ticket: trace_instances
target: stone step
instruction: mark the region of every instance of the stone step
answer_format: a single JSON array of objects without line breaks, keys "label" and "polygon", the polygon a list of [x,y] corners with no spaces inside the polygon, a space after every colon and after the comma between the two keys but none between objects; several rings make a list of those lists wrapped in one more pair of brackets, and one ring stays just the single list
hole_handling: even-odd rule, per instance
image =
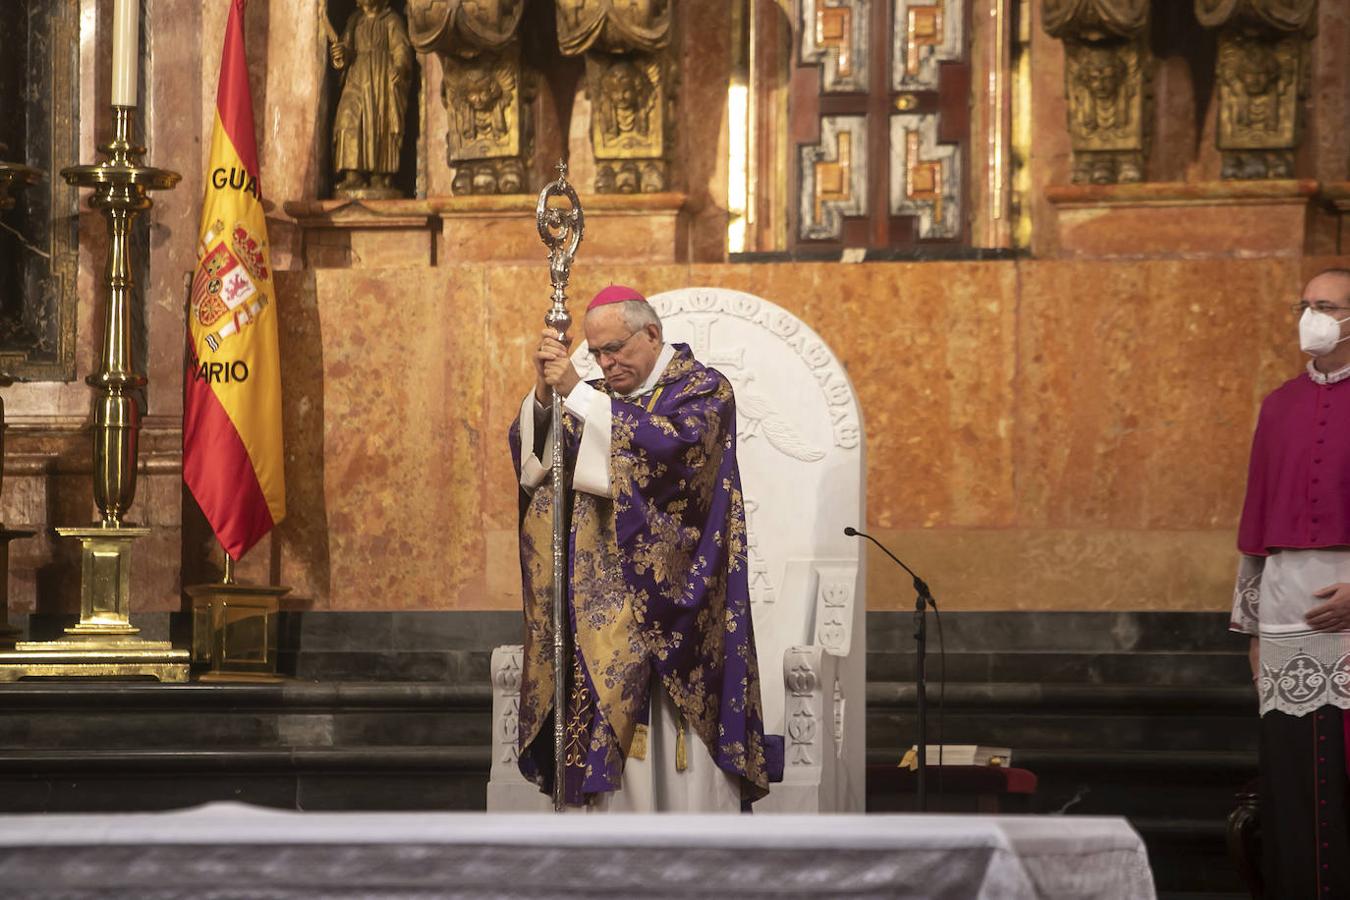
[{"label": "stone step", "polygon": [[[1098,710],[1105,711],[1159,712],[1163,711],[1231,715],[1256,715],[1256,696],[1249,683],[1211,686],[1122,684],[1107,685],[1002,682],[998,683],[953,683],[946,686],[945,700],[949,709],[987,710],[1012,709],[1082,713]],[[913,682],[868,680],[867,701],[871,708],[913,707],[917,694]],[[931,713],[942,695],[939,685],[930,680],[927,692]]]},{"label": "stone step", "polygon": [[[1246,684],[1251,674],[1245,652],[1117,652],[1099,651],[1077,652],[1027,651],[947,651],[945,679],[949,682],[1035,682],[1050,683],[1225,686]],[[871,681],[908,681],[914,678],[916,658],[912,651],[874,651],[867,654],[867,675]],[[942,658],[933,648],[927,658],[926,670],[932,684],[936,685],[943,677]]]},{"label": "stone step", "polygon": [[0,755],[0,812],[33,812],[153,811],[182,808],[225,799],[286,809],[369,810],[480,810],[485,808],[485,785],[491,755],[486,747],[381,747],[371,748],[264,750],[83,750],[9,751]]},{"label": "stone step", "polygon": [[[1016,760],[1020,759],[1019,751],[1029,748],[1046,749],[1102,749],[1145,750],[1164,747],[1184,751],[1202,751],[1227,748],[1255,751],[1258,743],[1257,725],[1254,719],[1173,713],[1153,715],[1131,715],[1125,711],[1111,712],[1040,713],[1006,709],[985,713],[950,708],[941,716],[933,707],[928,718],[927,740],[935,744],[979,744],[1013,748]],[[866,721],[868,746],[907,746],[916,742],[918,729],[917,718],[911,711],[893,712],[881,707],[869,708]]]},{"label": "stone step", "polygon": [[[1255,750],[1258,739],[1255,695],[1248,686],[1198,688],[1134,685],[1024,684],[974,684],[948,683],[945,692],[929,685],[928,740],[933,743],[964,744],[975,743],[1014,748],[1014,761],[1020,765],[1020,751],[1027,749],[1138,750],[1165,748],[1184,751],[1225,750]],[[868,684],[867,739],[869,747],[908,746],[917,739],[916,690],[912,683],[872,682]]]},{"label": "stone step", "polygon": [[490,691],[486,684],[474,686],[385,683],[327,683],[287,682],[274,685],[158,684],[97,682],[83,683],[27,682],[0,687],[0,750],[93,748],[105,750],[160,749],[168,750],[321,748],[396,745],[435,747],[488,747],[491,739]]},{"label": "stone step", "polygon": [[243,709],[411,708],[484,707],[490,704],[491,693],[485,679],[482,684],[439,684],[384,682],[323,682],[284,680],[276,684],[220,683],[159,684],[152,682],[85,681],[44,679],[0,684],[0,710],[28,709],[75,710],[101,709],[213,711]]},{"label": "stone step", "polygon": [[[1245,651],[1245,638],[1227,631],[1227,613],[1193,612],[1058,612],[1050,611],[960,612],[942,613],[940,630],[937,617],[928,615],[928,646],[930,657],[937,652],[940,640],[946,643],[947,653],[972,651],[987,652],[1112,653],[1135,652],[1188,653],[1193,652],[1240,653]],[[867,649],[871,652],[912,652],[914,645],[913,613],[875,610],[867,614]]]}]

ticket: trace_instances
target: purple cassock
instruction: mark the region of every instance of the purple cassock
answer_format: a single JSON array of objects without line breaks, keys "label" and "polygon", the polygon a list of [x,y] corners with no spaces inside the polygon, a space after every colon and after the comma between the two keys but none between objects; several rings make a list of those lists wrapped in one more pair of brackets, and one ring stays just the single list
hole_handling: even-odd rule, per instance
[{"label": "purple cassock", "polygon": [[1253,440],[1244,506],[1238,536],[1239,551],[1254,556],[1266,556],[1273,549],[1307,549],[1350,546],[1350,381],[1319,385],[1305,372],[1269,394],[1263,402]]},{"label": "purple cassock", "polygon": [[[675,354],[651,393],[630,401],[614,396],[602,379],[590,384],[611,395],[610,498],[579,491],[571,493],[568,595],[574,653],[566,726],[566,800],[580,805],[588,796],[618,789],[625,759],[642,751],[654,690],[665,689],[686,726],[705,745],[719,768],[740,778],[743,805],[767,794],[771,761],[781,768],[781,741],[770,750],[764,735],[760,687],[749,602],[745,513],[736,459],[735,406],[731,385],[722,374],[695,361],[687,345],[674,344]],[[547,481],[521,500],[520,549],[524,599],[525,637],[519,724],[520,770],[547,793],[553,791],[552,484]],[[565,419],[568,472],[574,467],[583,422],[568,412]],[[518,476],[522,458],[519,422],[511,428],[510,442]]]}]

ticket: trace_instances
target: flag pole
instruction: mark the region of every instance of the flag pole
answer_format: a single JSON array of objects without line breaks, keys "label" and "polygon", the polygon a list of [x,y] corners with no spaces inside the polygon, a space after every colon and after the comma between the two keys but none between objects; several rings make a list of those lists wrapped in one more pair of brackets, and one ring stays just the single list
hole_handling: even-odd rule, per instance
[{"label": "flag pole", "polygon": [[[553,600],[552,607],[554,695],[554,765],[553,802],[556,813],[565,810],[566,734],[565,712],[567,697],[566,683],[569,669],[566,553],[568,530],[565,513],[566,503],[562,396],[555,390],[552,396],[552,448],[553,520],[552,549]],[[561,341],[573,322],[566,306],[566,293],[571,267],[584,232],[584,216],[578,196],[567,180],[567,162],[561,161],[557,165],[558,178],[543,188],[539,194],[536,212],[538,232],[549,253],[552,304],[545,316],[545,325],[556,332]],[[555,197],[566,198],[570,208],[549,206],[549,201]]]},{"label": "flag pole", "polygon": [[183,414],[183,480],[225,554],[223,572],[206,583],[183,586],[193,606],[193,662],[210,669],[199,676],[202,681],[278,682],[279,600],[290,589],[269,582],[278,580],[280,548],[275,538],[269,545],[271,570],[258,573],[264,584],[236,580],[236,563],[285,518],[285,464],[283,448],[281,370],[278,329],[279,304],[273,280],[256,142],[254,109],[248,80],[244,28],[245,0],[230,0],[222,47],[208,167],[214,172],[229,171],[229,179],[211,179],[204,192],[199,223],[197,256],[186,318],[189,371],[185,374]]}]

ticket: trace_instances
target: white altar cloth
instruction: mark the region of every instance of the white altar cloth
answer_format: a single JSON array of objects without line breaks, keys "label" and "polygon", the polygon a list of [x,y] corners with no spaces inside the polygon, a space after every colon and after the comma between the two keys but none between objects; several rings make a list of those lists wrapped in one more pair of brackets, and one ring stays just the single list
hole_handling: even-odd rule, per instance
[{"label": "white altar cloth", "polygon": [[232,804],[216,804],[176,813],[0,816],[0,886],[9,896],[178,898],[443,897],[624,897],[667,898],[756,896],[950,898],[1076,898],[1145,900],[1156,896],[1145,850],[1137,833],[1123,819],[1094,817],[905,815],[621,816],[494,815],[455,813],[296,813]]}]

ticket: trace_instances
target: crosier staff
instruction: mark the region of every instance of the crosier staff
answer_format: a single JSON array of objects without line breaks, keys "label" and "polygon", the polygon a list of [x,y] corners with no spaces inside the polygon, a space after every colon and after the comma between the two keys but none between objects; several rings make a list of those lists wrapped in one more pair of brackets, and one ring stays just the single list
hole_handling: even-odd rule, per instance
[{"label": "crosier staff", "polygon": [[[552,541],[553,603],[552,613],[554,680],[554,774],[553,799],[555,812],[565,810],[566,732],[564,714],[567,698],[568,654],[566,596],[567,585],[566,556],[568,525],[565,517],[566,499],[562,397],[555,388],[552,394],[552,438],[553,528]],[[563,341],[572,321],[566,306],[566,292],[571,266],[584,233],[584,216],[578,196],[567,180],[567,164],[561,160],[557,165],[558,178],[543,188],[539,194],[536,212],[538,232],[549,253],[552,305],[544,319],[546,326],[556,332],[559,341]],[[565,198],[571,206],[565,208],[549,206],[549,200],[555,197]]]}]

